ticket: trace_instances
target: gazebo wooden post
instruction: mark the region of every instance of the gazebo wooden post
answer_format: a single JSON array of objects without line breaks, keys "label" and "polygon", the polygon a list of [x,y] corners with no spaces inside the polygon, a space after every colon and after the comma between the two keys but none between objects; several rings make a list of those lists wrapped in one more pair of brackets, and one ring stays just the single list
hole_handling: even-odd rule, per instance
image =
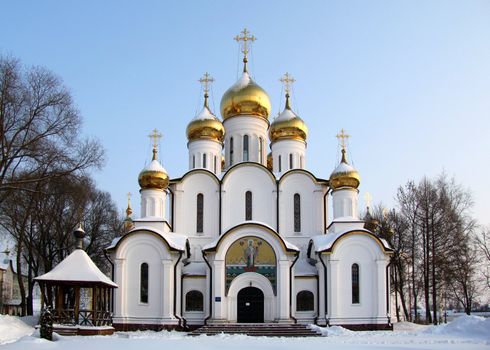
[{"label": "gazebo wooden post", "polygon": [[62,313],[64,307],[63,302],[64,297],[63,288],[61,285],[55,285],[55,295],[56,293],[55,300],[56,300],[55,304],[56,314],[58,319],[58,323],[61,323]]},{"label": "gazebo wooden post", "polygon": [[92,289],[92,322],[93,326],[97,326],[97,287],[95,284]]},{"label": "gazebo wooden post", "polygon": [[76,285],[78,286],[75,286],[75,298],[74,303],[75,301],[74,308],[74,314],[75,324],[78,325],[79,323],[79,318],[80,300],[80,286]]}]

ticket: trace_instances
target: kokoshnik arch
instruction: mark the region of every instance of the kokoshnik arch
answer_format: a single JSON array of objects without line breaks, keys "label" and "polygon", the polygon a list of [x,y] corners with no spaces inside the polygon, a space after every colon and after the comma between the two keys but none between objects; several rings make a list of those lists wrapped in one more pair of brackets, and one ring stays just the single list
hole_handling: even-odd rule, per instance
[{"label": "kokoshnik arch", "polygon": [[[314,323],[321,325],[342,325],[352,328],[379,329],[390,328],[389,262],[392,250],[387,243],[365,228],[365,223],[359,217],[358,201],[359,173],[347,162],[345,141],[348,135],[342,130],[338,137],[341,143],[342,160],[327,180],[315,176],[307,170],[307,125],[293,110],[290,103],[290,87],[294,80],[288,73],[281,80],[285,86],[285,108],[273,121],[269,120],[271,105],[268,94],[252,79],[247,66],[250,44],[257,39],[245,30],[236,37],[244,55],[242,76],[223,95],[220,106],[221,119],[214,115],[208,104],[209,85],[213,80],[207,72],[200,81],[204,87],[204,102],[202,110],[191,120],[187,127],[189,171],[179,178],[171,179],[158,160],[157,143],[160,134],[155,130],[150,136],[154,139],[153,160],[140,172],[141,216],[133,219],[131,207],[128,203],[125,233],[107,248],[114,266],[113,279],[119,286],[114,295],[114,325],[116,329],[171,328],[217,323],[249,322]],[[330,200],[334,211],[330,219],[327,214]]]}]

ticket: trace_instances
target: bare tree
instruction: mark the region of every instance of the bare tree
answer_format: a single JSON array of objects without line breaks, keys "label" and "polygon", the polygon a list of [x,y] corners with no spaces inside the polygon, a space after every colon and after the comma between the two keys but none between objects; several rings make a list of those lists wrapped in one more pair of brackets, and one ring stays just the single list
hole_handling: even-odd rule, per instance
[{"label": "bare tree", "polygon": [[76,174],[93,167],[100,167],[103,161],[103,149],[97,141],[80,138],[81,117],[74,105],[70,94],[59,78],[44,68],[38,67],[24,69],[16,59],[0,56],[0,203],[11,193],[18,190],[32,192],[37,188],[31,184],[54,177]]},{"label": "bare tree", "polygon": [[485,285],[487,289],[490,289],[490,227],[483,227],[479,235],[475,235],[475,243],[483,262],[482,271],[485,281]]}]

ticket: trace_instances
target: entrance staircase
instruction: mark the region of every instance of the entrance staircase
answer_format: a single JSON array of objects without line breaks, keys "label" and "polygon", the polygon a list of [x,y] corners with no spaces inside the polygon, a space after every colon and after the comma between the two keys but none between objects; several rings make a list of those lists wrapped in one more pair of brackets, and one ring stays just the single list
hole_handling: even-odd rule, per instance
[{"label": "entrance staircase", "polygon": [[204,326],[193,331],[188,334],[190,336],[209,335],[207,336],[222,334],[244,334],[250,336],[281,337],[315,337],[322,336],[321,333],[303,324],[289,324],[267,323],[236,323],[232,324],[216,324]]}]

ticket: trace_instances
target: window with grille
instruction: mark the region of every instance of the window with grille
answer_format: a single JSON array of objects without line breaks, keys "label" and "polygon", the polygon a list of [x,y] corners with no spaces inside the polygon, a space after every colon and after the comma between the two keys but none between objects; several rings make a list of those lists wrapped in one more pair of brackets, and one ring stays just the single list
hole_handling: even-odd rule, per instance
[{"label": "window with grille", "polygon": [[234,157],[234,146],[233,137],[231,137],[230,140],[230,164],[228,165],[232,166],[233,165]]},{"label": "window with grille", "polygon": [[148,282],[149,268],[147,263],[142,263],[140,269],[140,302],[143,303],[148,303]]},{"label": "window with grille", "polygon": [[245,220],[252,220],[252,193],[251,191],[247,191],[245,195]]},{"label": "window with grille", "polygon": [[248,135],[244,135],[243,138],[243,161],[249,161],[249,137]]},{"label": "window with grille", "polygon": [[360,290],[359,281],[359,265],[357,264],[353,264],[351,269],[352,271],[352,303],[357,305],[360,301],[359,295]]},{"label": "window with grille", "polygon": [[196,211],[197,215],[196,224],[196,232],[198,233],[202,233],[203,231],[203,194],[198,194],[197,197],[197,206]]},{"label": "window with grille", "polygon": [[203,295],[200,291],[192,290],[187,293],[185,297],[185,310],[188,311],[203,311]]},{"label": "window with grille", "polygon": [[299,311],[314,311],[314,294],[310,291],[303,290],[303,291],[298,292],[298,293],[296,297],[296,310]]},{"label": "window with grille", "polygon": [[301,200],[300,196],[297,192],[294,196],[294,232],[301,232]]}]

